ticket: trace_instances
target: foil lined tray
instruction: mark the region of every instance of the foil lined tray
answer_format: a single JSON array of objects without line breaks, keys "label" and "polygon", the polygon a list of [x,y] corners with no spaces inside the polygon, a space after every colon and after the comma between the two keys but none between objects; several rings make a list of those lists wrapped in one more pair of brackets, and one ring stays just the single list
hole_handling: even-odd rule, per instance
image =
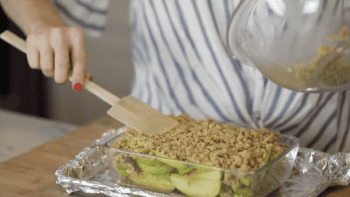
[{"label": "foil lined tray", "polygon": [[[112,165],[112,160],[110,154],[103,144],[125,131],[125,128],[117,130],[112,129],[105,132],[102,137],[91,144],[91,146],[86,148],[81,152],[71,161],[57,169],[55,175],[56,183],[61,185],[69,194],[76,192],[82,192],[86,194],[93,194],[107,196],[127,197],[131,196],[154,197],[184,196],[180,194],[163,194],[137,188],[138,187],[124,187],[117,184],[118,180],[123,179],[118,173]],[[288,180],[280,187],[278,192],[273,192],[269,197],[276,195],[286,197],[317,196],[330,186],[339,185],[345,186],[350,183],[350,153],[339,153],[332,155],[310,149],[303,148],[299,148],[296,160],[293,167],[293,172]]]}]

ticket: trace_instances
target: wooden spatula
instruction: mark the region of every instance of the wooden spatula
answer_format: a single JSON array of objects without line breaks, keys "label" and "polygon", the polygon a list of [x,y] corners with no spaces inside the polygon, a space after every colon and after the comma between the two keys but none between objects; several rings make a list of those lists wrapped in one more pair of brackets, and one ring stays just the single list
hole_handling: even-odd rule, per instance
[{"label": "wooden spatula", "polygon": [[[87,79],[85,79],[84,84],[84,88],[106,102],[113,107],[107,112],[107,114],[123,123],[128,126],[138,131],[142,132],[146,134],[160,134],[165,132],[175,127],[178,123],[177,121],[165,115],[138,99],[131,96],[125,97],[121,99],[94,83]],[[0,34],[0,38],[12,45],[26,54],[26,42],[22,39],[11,32],[7,30]]]}]

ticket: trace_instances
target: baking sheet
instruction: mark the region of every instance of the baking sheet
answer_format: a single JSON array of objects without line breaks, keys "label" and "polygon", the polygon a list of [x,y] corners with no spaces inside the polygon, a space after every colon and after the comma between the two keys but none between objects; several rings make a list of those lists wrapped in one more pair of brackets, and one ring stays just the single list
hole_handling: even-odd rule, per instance
[{"label": "baking sheet", "polygon": [[[112,165],[112,160],[107,150],[104,145],[107,141],[113,138],[117,135],[125,131],[125,128],[117,130],[112,129],[105,132],[100,139],[96,140],[91,146],[86,148],[81,152],[72,160],[58,169],[55,174],[56,183],[59,184],[70,194],[74,192],[82,192],[86,194],[98,194],[104,196],[108,196],[127,197],[132,196],[155,197],[184,196],[180,194],[162,194],[136,188],[129,188],[120,186],[116,184],[117,180],[122,178]],[[313,197],[320,194],[331,185],[347,185],[350,181],[350,153],[339,153],[332,155],[306,148],[300,148],[293,168],[294,171],[286,183],[280,187],[279,191],[270,195],[268,197],[277,195],[285,197],[293,197],[308,196]]]}]

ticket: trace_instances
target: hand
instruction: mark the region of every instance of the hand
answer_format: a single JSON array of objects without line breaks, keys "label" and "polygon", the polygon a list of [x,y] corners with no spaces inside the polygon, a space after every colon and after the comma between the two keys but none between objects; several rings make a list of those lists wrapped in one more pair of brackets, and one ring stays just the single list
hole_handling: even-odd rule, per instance
[{"label": "hand", "polygon": [[28,35],[27,40],[27,57],[29,65],[32,69],[40,69],[46,77],[54,77],[55,81],[60,84],[64,84],[68,79],[70,74],[72,74],[72,88],[77,91],[80,91],[84,85],[84,79],[86,78],[92,80],[91,75],[86,71],[86,67],[88,56],[85,47],[85,40],[83,32],[80,28],[75,27],[71,28],[67,27],[55,27],[51,28],[48,28],[39,32],[35,32]]}]

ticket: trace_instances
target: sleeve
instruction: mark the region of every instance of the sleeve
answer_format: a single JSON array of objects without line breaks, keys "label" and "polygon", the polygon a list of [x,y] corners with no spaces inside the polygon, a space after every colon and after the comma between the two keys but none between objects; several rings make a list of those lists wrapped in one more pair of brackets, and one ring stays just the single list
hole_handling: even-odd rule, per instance
[{"label": "sleeve", "polygon": [[100,37],[106,29],[107,13],[110,0],[51,0],[51,2],[57,10],[63,19],[67,26],[72,27],[79,27],[83,30],[86,35],[94,37]]},{"label": "sleeve", "polygon": [[344,5],[344,10],[343,8],[344,12],[344,15],[345,25],[349,27],[350,21],[350,1],[343,1]]}]

